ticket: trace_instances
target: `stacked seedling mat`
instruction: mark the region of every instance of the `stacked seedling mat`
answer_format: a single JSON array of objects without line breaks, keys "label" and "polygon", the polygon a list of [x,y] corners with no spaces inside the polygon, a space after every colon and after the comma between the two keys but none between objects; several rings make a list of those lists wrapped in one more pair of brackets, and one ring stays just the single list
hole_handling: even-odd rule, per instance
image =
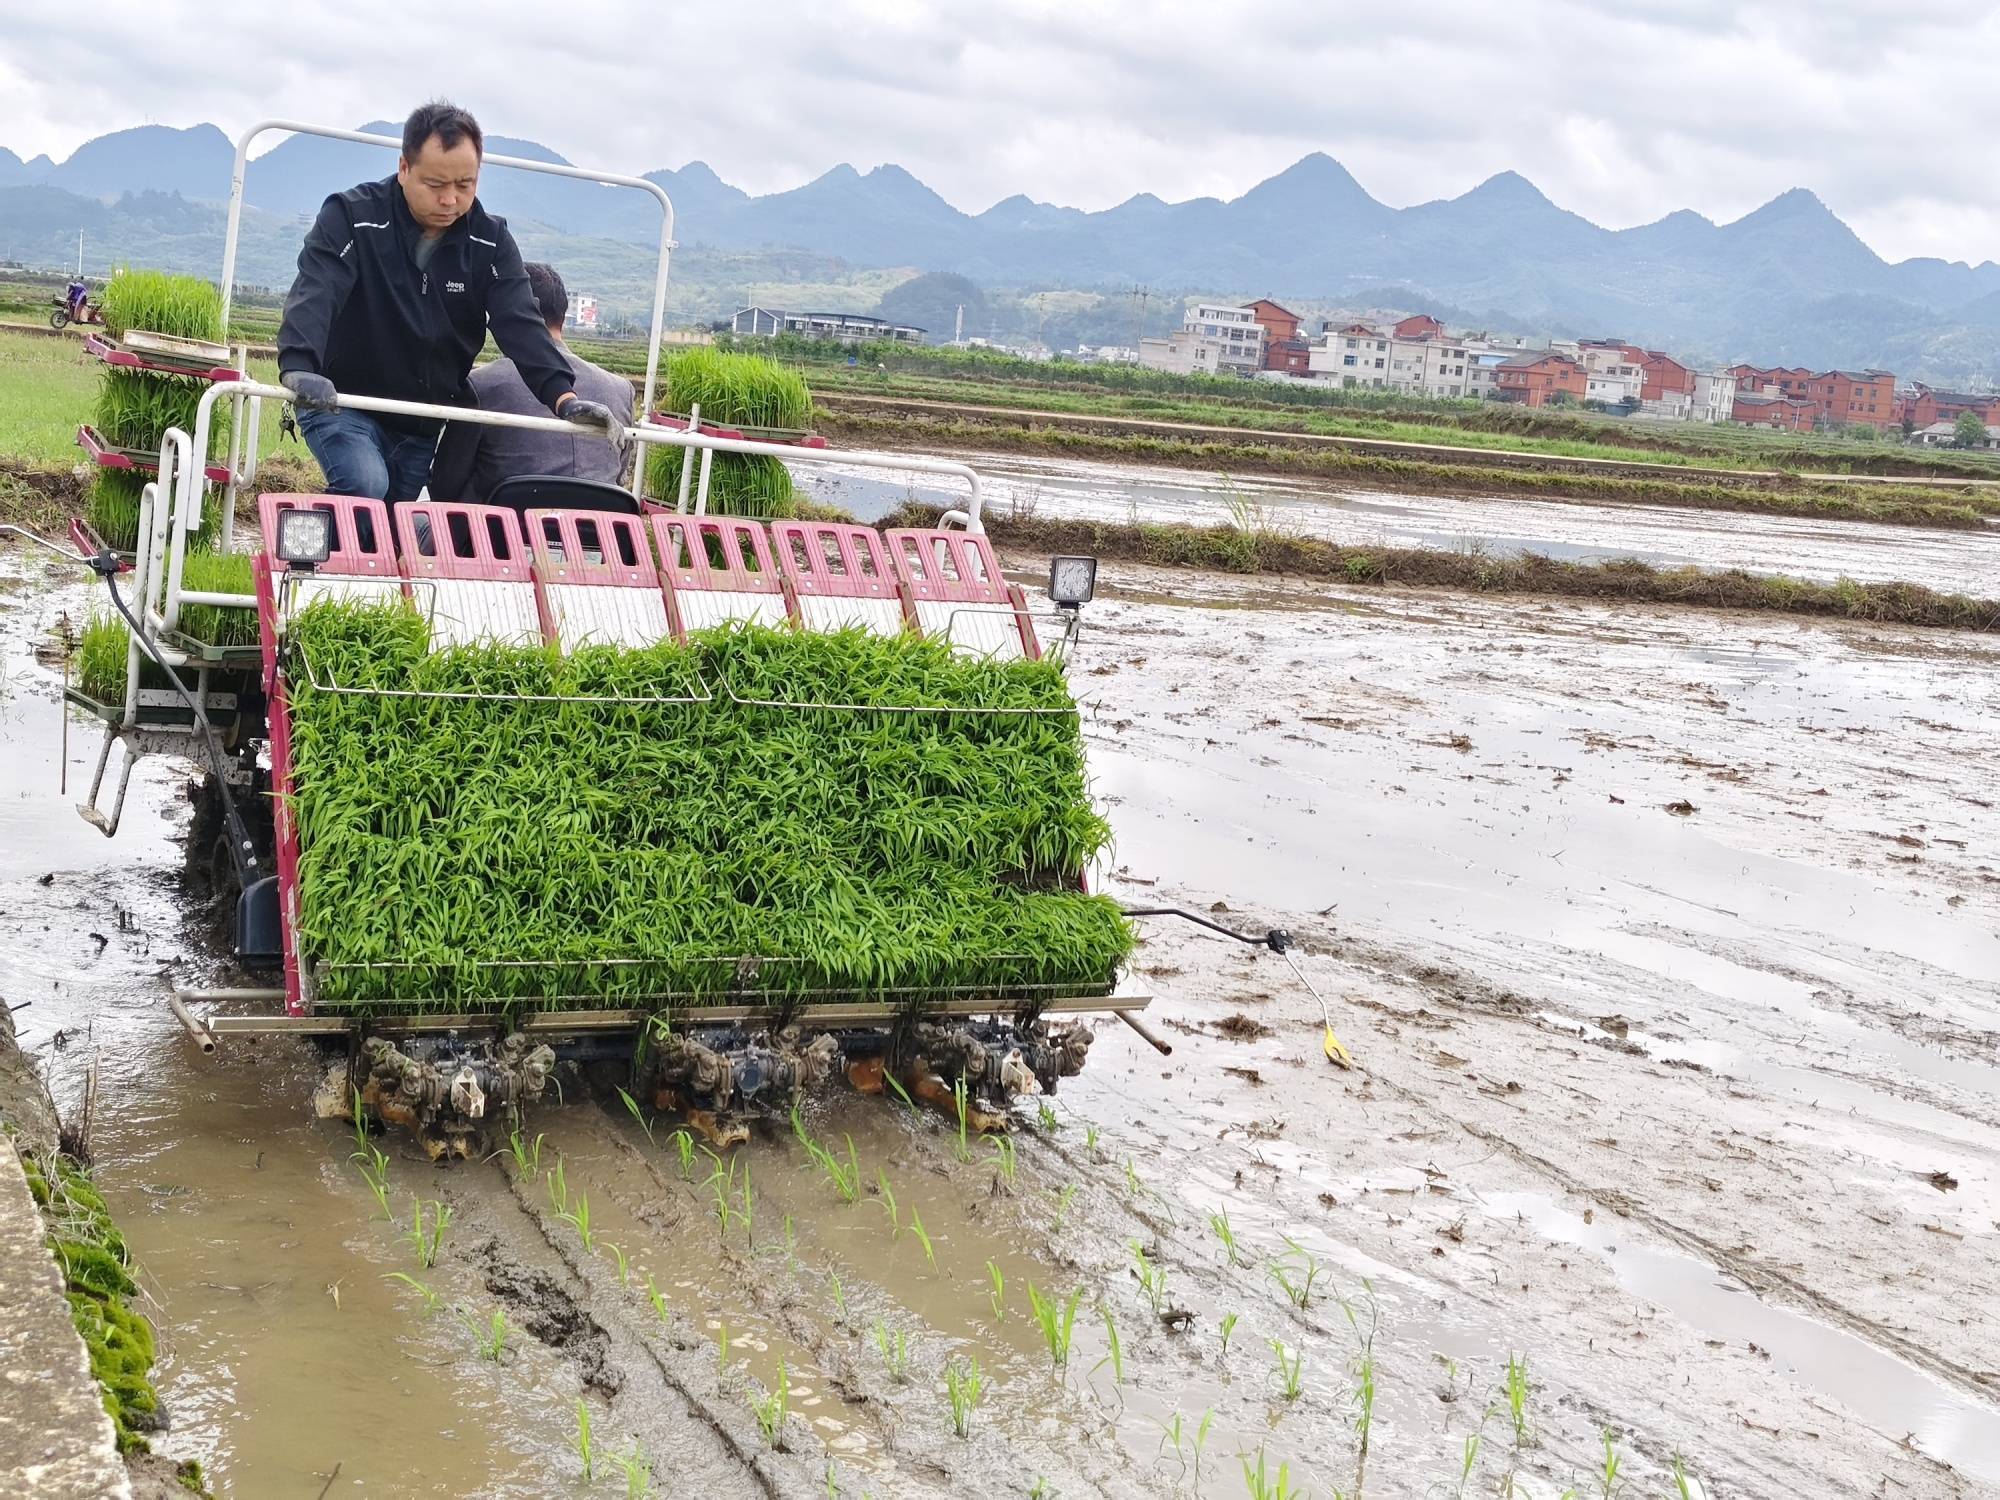
[{"label": "stacked seedling mat", "polygon": [[[138,368],[107,362],[100,384],[92,430],[104,449],[156,459],[163,435],[170,426],[193,433],[196,407],[209,382],[200,375],[172,373],[162,368]],[[220,296],[213,285],[199,278],[128,268],[115,274],[101,298],[107,335],[115,342],[135,331],[214,344],[221,336]],[[131,467],[107,464],[98,469],[85,517],[107,544],[118,551],[136,551],[141,491],[153,475],[146,461]],[[215,428],[224,431],[223,411],[217,410]]]},{"label": "stacked seedling mat", "polygon": [[[170,427],[194,434],[197,405],[217,372],[203,372],[203,360],[152,354],[140,365],[115,362],[113,356],[132,357],[121,345],[132,332],[214,345],[222,334],[220,299],[216,286],[200,278],[127,268],[114,275],[101,298],[109,343],[93,337],[86,346],[106,360],[92,422],[79,441],[101,455],[85,515],[92,528],[115,551],[137,550],[141,492],[152,479],[161,441]],[[128,632],[121,618],[100,615],[85,628],[78,653],[79,687],[99,702],[116,702],[124,693]],[[190,536],[182,574],[183,587],[189,591],[248,594],[253,590],[249,557],[215,552],[220,506],[207,507],[202,529]],[[210,645],[226,647],[254,645],[258,631],[254,611],[191,604],[180,614],[180,633]],[[213,444],[228,432],[227,409],[218,404],[212,418]],[[107,456],[127,458],[130,466],[107,461]],[[146,681],[156,679],[159,669],[147,667]]]},{"label": "stacked seedling mat", "polygon": [[[700,429],[730,428],[746,436],[781,443],[804,438],[813,411],[809,390],[800,376],[772,359],[700,347],[668,356],[665,401],[675,419],[686,419],[698,412]],[[717,452],[711,462],[707,512],[770,519],[792,515],[795,503],[792,474],[778,457]],[[683,464],[689,467],[690,506],[698,489],[702,451],[661,445],[652,447],[647,470],[648,492],[671,503],[680,492]]]},{"label": "stacked seedling mat", "polygon": [[321,1009],[652,1006],[874,997],[907,1011],[970,994],[1031,1010],[1050,993],[1105,994],[1133,938],[1115,902],[1082,893],[1077,876],[1105,849],[1110,829],[1088,798],[1076,705],[1056,664],[966,659],[935,639],[731,627],[641,649],[458,647],[431,652],[426,620],[412,607],[318,602],[288,625],[292,791],[300,853],[297,942]]}]

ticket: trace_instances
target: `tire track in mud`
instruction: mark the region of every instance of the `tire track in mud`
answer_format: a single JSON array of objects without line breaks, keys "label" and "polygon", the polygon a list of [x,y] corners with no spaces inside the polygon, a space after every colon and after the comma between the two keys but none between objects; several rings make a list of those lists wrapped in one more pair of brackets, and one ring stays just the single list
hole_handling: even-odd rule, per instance
[{"label": "tire track in mud", "polygon": [[[585,1398],[599,1398],[614,1419],[594,1418],[602,1455],[613,1430],[642,1438],[641,1447],[680,1482],[717,1493],[742,1493],[741,1488],[719,1489],[721,1482],[752,1483],[764,1500],[785,1500],[814,1492],[806,1476],[771,1473],[764,1455],[701,1393],[696,1375],[709,1373],[708,1362],[671,1359],[598,1289],[587,1265],[503,1164],[504,1150],[486,1160],[499,1182],[454,1175],[441,1178],[436,1195],[452,1204],[454,1235],[446,1241],[448,1255],[463,1262],[515,1321],[513,1325],[572,1365]],[[538,1267],[514,1244],[509,1222],[526,1225],[566,1275]],[[677,1326],[671,1333],[676,1351],[694,1349],[697,1342]],[[657,1387],[633,1378],[647,1364],[658,1376]],[[467,1230],[477,1237],[470,1251],[458,1251]],[[505,1202],[517,1211],[504,1219],[494,1212]],[[711,1445],[708,1455],[689,1448]]]},{"label": "tire track in mud", "polygon": [[[2000,1371],[1975,1371],[1942,1356],[1886,1326],[1865,1317],[1784,1272],[1746,1258],[1654,1212],[1622,1191],[1588,1184],[1568,1170],[1498,1134],[1461,1119],[1457,1127],[1576,1196],[1596,1203],[1737,1279],[1760,1297],[1788,1304],[1901,1358],[1906,1362],[1986,1403],[2000,1395]],[[1378,1079],[1399,1093],[1398,1086]]]},{"label": "tire track in mud", "polygon": [[[1744,1257],[1650,1209],[1629,1193],[1587,1184],[1565,1168],[1503,1135],[1456,1116],[1449,1123],[1575,1196],[1595,1202],[1734,1277],[1760,1297],[1794,1307],[1878,1347],[1986,1402],[2000,1395],[2000,1370],[1975,1370],[1936,1353],[1894,1329],[1865,1316],[1782,1271]],[[1440,1005],[1493,1021],[1534,1025],[1535,1005],[1509,990],[1498,990],[1469,976],[1411,962],[1389,951],[1344,937],[1336,950],[1321,949],[1327,957],[1411,979]],[[1372,1082],[1414,1105],[1435,1105],[1436,1099],[1372,1072]]]}]

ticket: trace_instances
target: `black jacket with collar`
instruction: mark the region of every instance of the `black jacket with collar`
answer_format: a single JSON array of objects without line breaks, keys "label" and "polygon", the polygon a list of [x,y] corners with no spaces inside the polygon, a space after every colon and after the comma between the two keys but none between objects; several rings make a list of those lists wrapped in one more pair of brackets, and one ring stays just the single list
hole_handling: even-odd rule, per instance
[{"label": "black jacket with collar", "polygon": [[[279,372],[306,371],[326,376],[340,392],[435,404],[472,405],[467,377],[489,331],[540,401],[550,406],[573,387],[573,373],[545,327],[516,245],[503,220],[488,214],[475,199],[469,211],[443,233],[422,271],[413,254],[422,231],[409,211],[399,182],[392,176],[327,198],[300,251],[297,276],[286,299],[278,341]],[[433,423],[384,417],[383,422],[404,430],[436,430]]]}]

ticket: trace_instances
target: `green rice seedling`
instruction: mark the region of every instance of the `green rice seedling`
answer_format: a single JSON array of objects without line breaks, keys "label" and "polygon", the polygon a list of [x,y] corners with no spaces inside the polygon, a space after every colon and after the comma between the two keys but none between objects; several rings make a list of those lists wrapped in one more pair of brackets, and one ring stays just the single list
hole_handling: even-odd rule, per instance
[{"label": "green rice seedling", "polygon": [[517,1178],[539,1176],[541,1154],[545,1133],[537,1133],[531,1145],[525,1142],[518,1122],[509,1133],[509,1153],[514,1164]]},{"label": "green rice seedling", "polygon": [[1111,1363],[1115,1388],[1124,1383],[1124,1366],[1121,1343],[1113,1317],[1108,1309],[1100,1304],[1099,1311],[1107,1339],[1107,1355],[1093,1369],[1093,1373],[1105,1363]]},{"label": "green rice seedling", "polygon": [[893,1237],[900,1235],[901,1229],[896,1196],[884,1169],[878,1168],[877,1180],[879,1192],[878,1201],[887,1213]]},{"label": "green rice seedling", "polygon": [[809,1156],[819,1167],[842,1201],[852,1203],[859,1198],[861,1182],[856,1150],[851,1135],[844,1135],[848,1155],[844,1163],[827,1147],[813,1138],[804,1126],[797,1104],[791,1110],[794,1133]]},{"label": "green rice seedling", "polygon": [[388,1200],[387,1174],[389,1159],[386,1154],[369,1142],[361,1152],[354,1153],[353,1159],[382,1212],[385,1219],[393,1222],[394,1215]]},{"label": "green rice seedling", "polygon": [[1088,1124],[1085,1130],[1085,1146],[1086,1152],[1093,1161],[1101,1161],[1101,1153],[1099,1143],[1099,1128],[1094,1124]]},{"label": "green rice seedling", "polygon": [[1609,1428],[1601,1429],[1603,1457],[1596,1477],[1600,1485],[1600,1500],[1611,1500],[1619,1481],[1623,1466],[1623,1459],[1618,1451],[1615,1436]]},{"label": "green rice seedling", "polygon": [[678,1168],[684,1181],[692,1183],[695,1145],[692,1135],[686,1128],[678,1128],[668,1137],[675,1149]]},{"label": "green rice seedling", "polygon": [[127,682],[129,630],[122,619],[102,614],[90,617],[79,637],[75,653],[77,684],[84,694],[100,702],[113,703],[122,701]]},{"label": "green rice seedling", "polygon": [[919,1107],[901,1082],[891,1073],[885,1072],[884,1081],[911,1114],[920,1114]]},{"label": "green rice seedling", "polygon": [[909,1354],[906,1332],[902,1330],[891,1330],[878,1319],[870,1326],[873,1340],[892,1379],[899,1384],[908,1380]]},{"label": "green rice seedling", "polygon": [[648,1298],[659,1322],[664,1323],[670,1319],[670,1309],[666,1297],[656,1286],[653,1276],[649,1273],[647,1277],[646,1286]]},{"label": "green rice seedling", "polygon": [[1226,1358],[1230,1340],[1239,1319],[1239,1314],[1232,1311],[1222,1317],[1219,1323],[1222,1356]]},{"label": "green rice seedling", "polygon": [[1355,1383],[1352,1395],[1353,1410],[1352,1421],[1357,1437],[1356,1493],[1360,1492],[1369,1450],[1373,1415],[1377,1394],[1376,1367],[1371,1341],[1355,1359],[1353,1365]]},{"label": "green rice seedling", "polygon": [[625,1478],[627,1489],[627,1500],[641,1500],[652,1492],[652,1463],[642,1452],[635,1437],[633,1448],[629,1454],[612,1453],[611,1458]]},{"label": "green rice seedling", "polygon": [[973,1158],[968,1139],[969,1106],[967,1080],[961,1075],[953,1082],[952,1093],[957,1123],[957,1142],[955,1150],[959,1161],[970,1162]]},{"label": "green rice seedling", "polygon": [[625,1250],[618,1244],[610,1242],[605,1242],[606,1248],[612,1253],[618,1268],[621,1287],[629,1285],[629,1263]]},{"label": "green rice seedling", "polygon": [[960,1439],[968,1438],[971,1416],[980,1403],[984,1392],[984,1379],[977,1356],[972,1354],[965,1361],[953,1360],[948,1362],[945,1371],[946,1390],[951,1410],[953,1430]]},{"label": "green rice seedling", "polygon": [[1264,1447],[1260,1446],[1257,1452],[1254,1470],[1247,1456],[1241,1460],[1247,1490],[1250,1500],[1303,1500],[1304,1491],[1291,1484],[1288,1462],[1281,1461],[1275,1474],[1268,1472]]},{"label": "green rice seedling", "polygon": [[428,1228],[425,1221],[424,1202],[419,1198],[414,1201],[412,1228],[405,1237],[411,1245],[421,1265],[426,1268],[434,1267],[440,1253],[443,1236],[452,1216],[451,1207],[434,1199],[430,1204],[431,1215]]},{"label": "green rice seedling", "polygon": [[1005,1313],[1004,1290],[1005,1280],[1002,1269],[990,1258],[986,1263],[990,1289],[989,1294],[989,1304],[996,1321],[1004,1321]]},{"label": "green rice seedling", "polygon": [[728,1367],[731,1344],[731,1337],[729,1327],[725,1321],[718,1325],[718,1380]]},{"label": "green rice seedling", "polygon": [[573,1207],[557,1215],[559,1219],[570,1226],[576,1233],[582,1248],[587,1254],[595,1251],[596,1243],[592,1227],[590,1206],[587,1194],[580,1192],[576,1196]]},{"label": "green rice seedling", "polygon": [[1135,1200],[1143,1198],[1146,1194],[1147,1190],[1139,1176],[1132,1159],[1128,1156],[1123,1164],[1128,1195]]},{"label": "green rice seedling", "polygon": [[1674,1482],[1678,1500],[1698,1500],[1698,1496],[1705,1496],[1706,1491],[1700,1488],[1687,1470],[1683,1456],[1677,1451],[1671,1456],[1670,1475]]},{"label": "green rice seedling", "polygon": [[924,1227],[918,1209],[913,1205],[909,1220],[909,1227],[920,1243],[927,1261],[934,1271],[937,1267],[931,1239]]},{"label": "green rice seedling", "polygon": [[565,1164],[559,1153],[544,1180],[552,1210],[558,1218],[565,1217],[568,1207],[568,1194]]},{"label": "green rice seedling", "polygon": [[787,1212],[783,1217],[782,1223],[783,1233],[783,1253],[788,1257],[792,1256],[795,1246],[793,1216]]},{"label": "green rice seedling", "polygon": [[504,1309],[495,1308],[484,1326],[465,1309],[458,1309],[459,1320],[474,1334],[481,1357],[496,1363],[502,1362],[510,1331]]},{"label": "green rice seedling", "polygon": [[1045,1298],[1031,1280],[1028,1289],[1032,1313],[1041,1332],[1053,1366],[1059,1368],[1066,1366],[1069,1359],[1076,1311],[1082,1295],[1080,1288],[1072,1292],[1067,1299]]},{"label": "green rice seedling", "polygon": [[1191,1438],[1192,1465],[1197,1486],[1200,1482],[1202,1462],[1206,1443],[1210,1433],[1214,1414],[1213,1407],[1205,1408],[1202,1418]]},{"label": "green rice seedling", "polygon": [[789,1400],[789,1380],[787,1365],[781,1359],[776,1385],[763,1398],[753,1397],[751,1403],[759,1428],[767,1444],[774,1449],[782,1449],[782,1435],[787,1416]]},{"label": "green rice seedling", "polygon": [[[259,628],[255,608],[189,603],[183,605],[177,626],[182,634],[217,647],[253,646],[259,639]],[[182,588],[191,591],[251,595],[254,589],[250,556],[240,553],[190,551],[184,558]]]},{"label": "green rice seedling", "polygon": [[1172,1443],[1183,1470],[1187,1467],[1184,1452],[1186,1439],[1185,1422],[1181,1413],[1177,1410],[1170,1420],[1159,1423],[1163,1436],[1156,1450],[1156,1458],[1163,1454],[1168,1442]]},{"label": "green rice seedling", "polygon": [[1303,1350],[1290,1350],[1279,1340],[1272,1338],[1269,1342],[1274,1353],[1281,1394],[1287,1402],[1296,1401],[1304,1389],[1303,1374]]},{"label": "green rice seedling", "polygon": [[1525,1356],[1510,1353],[1503,1377],[1503,1394],[1513,1433],[1514,1447],[1517,1451],[1533,1442],[1529,1419],[1529,1406],[1533,1389],[1530,1379],[1528,1362]]},{"label": "green rice seedling", "polygon": [[[1464,1500],[1465,1493],[1475,1471],[1483,1446],[1484,1431],[1495,1415],[1496,1407],[1490,1402],[1482,1414],[1477,1428],[1462,1443],[1461,1464],[1453,1492],[1453,1500]],[[1502,1495],[1511,1495],[1513,1488],[1513,1474],[1511,1470],[1502,1480]]]},{"label": "green rice seedling", "polygon": [[[811,423],[811,396],[801,376],[769,359],[698,347],[674,354],[666,360],[666,401],[674,409],[686,415],[698,404],[703,425],[799,430]],[[716,454],[711,463],[708,509],[712,513],[774,517],[790,514],[795,506],[789,471],[774,457]],[[678,493],[683,462],[691,464],[690,496],[699,480],[700,453],[663,446],[654,448],[648,460],[648,485],[653,494],[670,498]]]},{"label": "green rice seedling", "polygon": [[439,1293],[423,1282],[404,1272],[384,1273],[384,1279],[399,1282],[419,1294],[422,1300],[424,1313],[427,1317],[435,1312],[441,1300]]},{"label": "green rice seedling", "polygon": [[116,268],[100,297],[104,321],[112,337],[121,339],[134,329],[173,337],[211,342],[222,340],[221,297],[216,285],[201,278],[154,270],[124,267]]},{"label": "green rice seedling", "polygon": [[706,1183],[711,1192],[712,1198],[710,1209],[717,1221],[719,1239],[726,1237],[730,1223],[735,1218],[734,1201],[734,1162],[726,1176],[719,1167],[712,1172]]},{"label": "green rice seedling", "polygon": [[928,1260],[933,1271],[938,1267],[938,1257],[930,1245],[930,1234],[924,1230],[924,1217],[916,1211],[916,1204],[910,1204],[910,1234],[916,1235],[916,1242],[924,1247],[924,1260]]},{"label": "green rice seedling", "polygon": [[[414,609],[323,603],[302,611],[287,631],[287,653],[308,659],[321,683],[432,693],[506,693],[504,702],[326,693],[293,674],[294,806],[301,842],[299,938],[329,1010],[422,1000],[428,1009],[490,1003],[626,1005],[672,992],[690,1006],[728,1001],[746,948],[771,957],[757,982],[786,992],[897,993],[913,1005],[943,991],[1057,982],[1106,986],[1132,943],[1131,925],[1108,899],[1064,889],[1063,879],[1102,851],[1109,829],[1089,800],[1073,698],[1051,663],[982,663],[955,656],[943,641],[736,629],[636,650],[589,648],[567,654],[479,645],[429,652],[426,623]],[[743,706],[738,700],[1047,709],[1053,717],[900,714],[890,722]],[[713,788],[712,804],[677,797],[642,806],[604,791],[634,777]],[[545,702],[517,697],[689,696],[720,681],[731,689],[705,703],[647,707]],[[439,794],[474,785],[479,797]]]},{"label": "green rice seedling", "polygon": [[183,378],[108,367],[101,378],[93,423],[100,435],[113,446],[156,453],[168,428],[176,428],[192,436],[195,429],[198,403],[207,390],[207,383]]},{"label": "green rice seedling", "polygon": [[1317,1259],[1290,1237],[1286,1237],[1287,1251],[1271,1263],[1269,1273],[1292,1303],[1302,1311],[1310,1309],[1315,1285],[1323,1269]]},{"label": "green rice seedling", "polygon": [[631,1116],[640,1124],[645,1133],[650,1145],[658,1146],[654,1136],[653,1122],[647,1118],[636,1100],[628,1091],[621,1087],[617,1091]]},{"label": "green rice seedling", "polygon": [[102,540],[115,551],[129,553],[137,551],[143,489],[150,479],[144,472],[127,469],[101,468],[93,478],[85,510],[85,519]]},{"label": "green rice seedling", "polygon": [[595,1454],[590,1415],[584,1400],[580,1396],[575,1402],[576,1427],[572,1438],[573,1448],[580,1460],[583,1480],[587,1483],[594,1482],[595,1473]]},{"label": "green rice seedling", "polygon": [[1061,1127],[1061,1121],[1051,1106],[1045,1101],[1038,1101],[1038,1128],[1045,1134],[1055,1134]]},{"label": "green rice seedling", "polygon": [[830,1269],[828,1273],[829,1290],[839,1314],[841,1321],[846,1322],[849,1317],[849,1309],[844,1293],[844,1286],[837,1271]]},{"label": "green rice seedling", "polygon": [[1225,1208],[1209,1216],[1210,1226],[1225,1250],[1228,1265],[1234,1267],[1245,1263],[1238,1241]]},{"label": "green rice seedling", "polygon": [[841,1492],[837,1483],[836,1470],[832,1463],[827,1463],[823,1474],[826,1500],[837,1500]]},{"label": "green rice seedling", "polygon": [[1063,1226],[1078,1191],[1078,1184],[1072,1181],[1054,1192],[1057,1199],[1057,1209],[1051,1224],[1051,1233],[1059,1232]]},{"label": "green rice seedling", "polygon": [[1136,1239],[1128,1242],[1135,1264],[1142,1291],[1156,1315],[1162,1312],[1165,1304],[1167,1275],[1165,1267],[1152,1261],[1141,1244]]},{"label": "green rice seedling", "polygon": [[1010,1187],[1015,1183],[1018,1169],[1017,1149],[1013,1141],[1003,1136],[995,1136],[989,1143],[995,1151],[1000,1180]]}]

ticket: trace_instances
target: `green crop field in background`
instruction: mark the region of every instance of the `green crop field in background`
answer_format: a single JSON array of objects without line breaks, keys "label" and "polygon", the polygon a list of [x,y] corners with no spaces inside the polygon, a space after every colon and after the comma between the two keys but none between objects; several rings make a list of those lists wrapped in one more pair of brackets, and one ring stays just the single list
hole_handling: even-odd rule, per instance
[{"label": "green crop field in background", "polygon": [[[48,335],[0,329],[0,453],[56,464],[86,461],[74,442],[78,426],[91,420],[97,403],[99,379],[107,367],[84,351],[80,337]],[[260,426],[259,456],[285,455],[311,461],[302,443],[279,440],[279,413],[267,407]],[[252,378],[275,383],[278,374],[273,359],[252,359]]]}]

